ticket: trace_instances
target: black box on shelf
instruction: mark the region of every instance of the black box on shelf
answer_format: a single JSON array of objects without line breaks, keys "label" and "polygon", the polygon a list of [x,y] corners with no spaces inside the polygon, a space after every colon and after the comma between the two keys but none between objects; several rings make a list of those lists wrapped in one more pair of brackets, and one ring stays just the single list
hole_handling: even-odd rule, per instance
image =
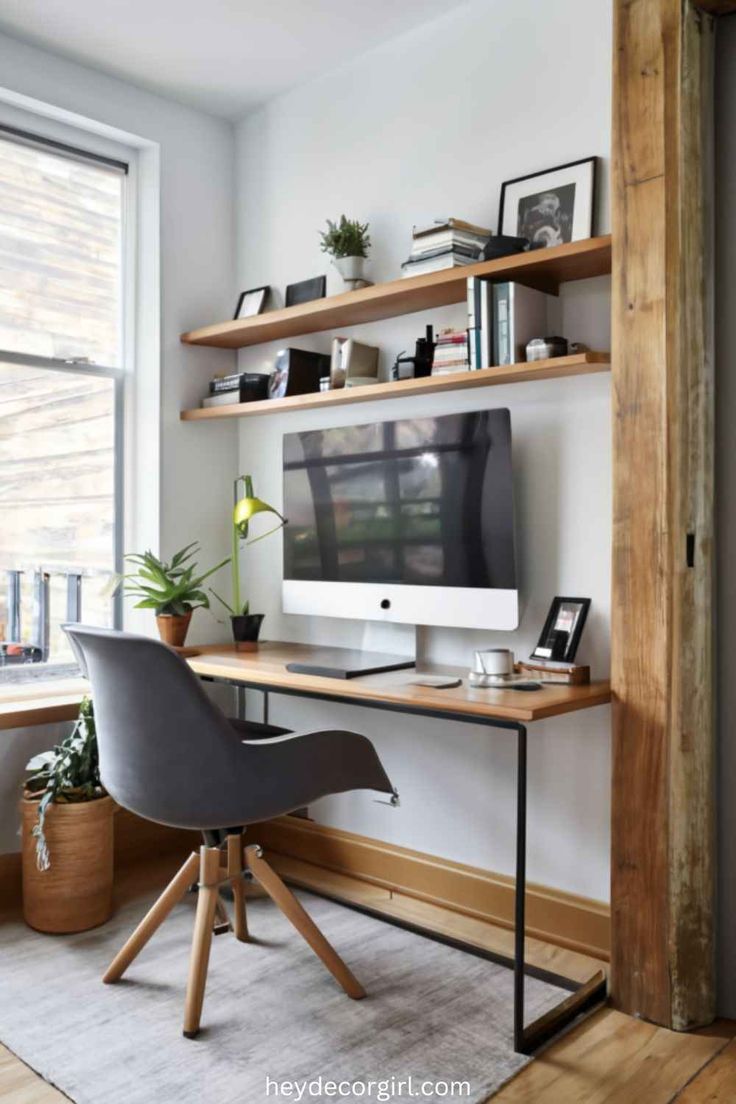
[{"label": "black box on shelf", "polygon": [[293,348],[286,348],[277,353],[273,372],[269,378],[269,397],[273,399],[321,391],[321,380],[330,375],[331,357],[325,354]]}]

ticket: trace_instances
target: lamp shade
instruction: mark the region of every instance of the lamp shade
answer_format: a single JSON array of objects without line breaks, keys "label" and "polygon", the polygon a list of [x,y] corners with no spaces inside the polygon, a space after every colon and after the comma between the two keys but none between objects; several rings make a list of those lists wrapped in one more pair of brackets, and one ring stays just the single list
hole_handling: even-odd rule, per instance
[{"label": "lamp shade", "polygon": [[283,521],[279,512],[262,500],[256,497],[242,497],[235,505],[233,513],[233,523],[243,538],[247,537],[249,523],[256,514],[265,512],[274,514]]},{"label": "lamp shade", "polygon": [[[238,477],[235,483],[235,504],[233,512],[233,525],[239,536],[243,539],[248,538],[249,523],[256,514],[263,513],[272,513],[278,518],[282,525],[286,523],[281,514],[268,503],[254,495],[252,478],[247,475]],[[244,495],[238,499],[237,494],[239,483],[243,483]]]}]

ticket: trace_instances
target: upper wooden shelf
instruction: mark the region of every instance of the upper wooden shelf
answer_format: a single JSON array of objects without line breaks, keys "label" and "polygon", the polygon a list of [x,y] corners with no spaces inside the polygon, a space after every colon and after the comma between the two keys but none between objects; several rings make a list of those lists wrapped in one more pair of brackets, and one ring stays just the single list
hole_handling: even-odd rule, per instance
[{"label": "upper wooden shelf", "polygon": [[546,292],[557,293],[561,283],[607,274],[611,272],[611,237],[604,236],[493,260],[380,284],[248,318],[204,327],[182,334],[181,341],[188,344],[233,349],[380,320],[461,302],[466,299],[466,280],[469,275],[512,279]]}]

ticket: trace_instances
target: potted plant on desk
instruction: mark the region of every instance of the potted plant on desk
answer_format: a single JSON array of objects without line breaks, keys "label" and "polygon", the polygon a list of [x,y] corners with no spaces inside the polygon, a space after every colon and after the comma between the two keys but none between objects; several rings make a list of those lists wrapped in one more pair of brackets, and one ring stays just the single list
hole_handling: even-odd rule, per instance
[{"label": "potted plant on desk", "polygon": [[[254,495],[252,476],[243,474],[234,481],[234,506],[232,518],[232,554],[230,559],[232,576],[232,605],[213,590],[213,594],[230,614],[233,636],[237,649],[243,651],[256,651],[264,614],[251,612],[249,600],[244,600],[241,593],[240,566],[240,542],[250,545],[274,533],[287,524],[287,520],[272,506]],[[279,518],[279,524],[248,540],[251,521],[257,514],[270,513]]]},{"label": "potted plant on desk", "polygon": [[54,933],[83,931],[104,923],[112,912],[113,864],[113,816],[116,806],[101,784],[96,733],[92,702],[84,698],[73,732],[52,749],[35,756],[26,766],[32,773],[25,783],[22,812],[23,915],[29,926],[40,931]]},{"label": "potted plant on desk", "polygon": [[162,561],[150,551],[125,556],[126,561],[136,566],[135,572],[121,576],[125,593],[139,598],[135,608],[154,609],[161,640],[174,647],[183,647],[193,611],[197,608],[209,608],[209,597],[202,587],[203,582],[229,562],[229,557],[206,572],[197,575],[197,564],[189,562],[199,549],[199,542],[194,542],[176,553],[169,562]]}]

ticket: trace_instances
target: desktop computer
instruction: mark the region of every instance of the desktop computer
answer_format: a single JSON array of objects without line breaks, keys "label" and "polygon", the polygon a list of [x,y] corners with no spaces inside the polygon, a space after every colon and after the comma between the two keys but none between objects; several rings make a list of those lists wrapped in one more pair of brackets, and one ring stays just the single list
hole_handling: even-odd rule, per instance
[{"label": "desktop computer", "polygon": [[515,563],[510,414],[506,408],[302,431],[285,435],[283,452],[284,547],[283,612],[394,622],[479,629],[514,630],[518,624],[518,598]]}]

